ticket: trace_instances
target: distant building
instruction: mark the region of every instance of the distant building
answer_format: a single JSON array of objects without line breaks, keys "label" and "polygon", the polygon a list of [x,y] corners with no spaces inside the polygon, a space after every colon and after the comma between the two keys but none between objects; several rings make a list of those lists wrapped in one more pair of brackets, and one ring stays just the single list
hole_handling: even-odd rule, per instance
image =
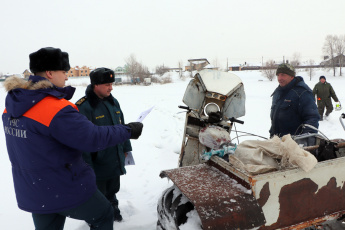
[{"label": "distant building", "polygon": [[345,55],[342,54],[337,56],[332,59],[327,56],[324,57],[324,61],[323,61],[319,64],[322,66],[332,66],[332,60],[334,61],[334,65],[337,67],[341,67],[340,66],[344,67],[345,65]]},{"label": "distant building", "polygon": [[131,77],[127,74],[126,70],[126,66],[124,67],[123,67],[120,66],[116,67],[114,71],[115,73],[115,84],[131,84],[133,83]]},{"label": "distant building", "polygon": [[34,74],[29,71],[31,70],[26,69],[23,73],[25,79],[28,79],[30,75],[32,75]]},{"label": "distant building", "polygon": [[114,70],[115,73],[115,77],[117,75],[125,75],[126,73],[125,67],[117,66],[119,67],[115,68],[115,72]]},{"label": "distant building", "polygon": [[181,72],[182,70],[182,68],[164,68],[162,69],[166,72]]},{"label": "distant building", "polygon": [[121,66],[117,66],[119,67],[116,67],[114,71],[115,75],[115,84],[118,84],[129,83],[130,81],[129,77],[126,74],[126,68]]},{"label": "distant building", "polygon": [[229,67],[228,71],[241,71],[242,70],[242,66],[238,65],[233,65]]},{"label": "distant building", "polygon": [[202,58],[200,59],[190,59],[187,61],[191,64],[189,66],[185,66],[185,71],[190,71],[199,70],[197,71],[204,69],[204,67],[210,64],[208,60],[206,58]]},{"label": "distant building", "polygon": [[231,64],[229,67],[228,71],[234,71],[251,70],[258,70],[262,68],[261,63],[250,63],[244,62],[244,64]]},{"label": "distant building", "polygon": [[6,78],[5,75],[4,76],[1,72],[0,75],[0,81],[5,81]]},{"label": "distant building", "polygon": [[4,73],[3,78],[13,77],[24,78],[24,75],[22,74],[5,74]]},{"label": "distant building", "polygon": [[213,65],[209,64],[205,66],[204,65],[204,69],[218,70],[220,68],[218,67],[214,67]]},{"label": "distant building", "polygon": [[74,77],[85,76],[89,76],[90,73],[93,69],[90,68],[85,66],[81,67],[78,66],[74,67],[73,67],[66,73],[67,77]]}]

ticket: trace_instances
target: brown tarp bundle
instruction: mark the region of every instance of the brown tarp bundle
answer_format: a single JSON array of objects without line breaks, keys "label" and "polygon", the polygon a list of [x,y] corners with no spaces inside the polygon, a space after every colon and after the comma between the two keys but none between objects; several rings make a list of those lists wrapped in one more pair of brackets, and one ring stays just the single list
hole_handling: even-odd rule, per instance
[{"label": "brown tarp bundle", "polygon": [[301,148],[292,138],[290,134],[288,134],[280,138],[276,136],[268,140],[263,141],[257,140],[250,140],[244,141],[238,145],[234,155],[230,155],[229,160],[233,165],[254,175],[282,169],[298,167],[302,168],[306,172],[310,171],[317,163],[315,156]]}]

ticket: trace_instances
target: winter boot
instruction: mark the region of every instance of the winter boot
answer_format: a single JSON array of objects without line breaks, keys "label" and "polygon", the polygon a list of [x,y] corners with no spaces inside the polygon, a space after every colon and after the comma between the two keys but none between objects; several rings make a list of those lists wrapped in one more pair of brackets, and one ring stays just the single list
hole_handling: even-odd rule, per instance
[{"label": "winter boot", "polygon": [[118,205],[114,204],[112,204],[112,206],[114,210],[114,221],[119,222],[121,222],[123,219],[120,213],[120,211],[118,207]]}]

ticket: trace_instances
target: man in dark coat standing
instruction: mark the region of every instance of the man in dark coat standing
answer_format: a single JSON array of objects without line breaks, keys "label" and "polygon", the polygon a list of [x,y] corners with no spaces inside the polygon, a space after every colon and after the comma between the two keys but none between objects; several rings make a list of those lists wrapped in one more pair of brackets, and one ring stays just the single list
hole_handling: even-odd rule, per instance
[{"label": "man in dark coat standing", "polygon": [[[115,81],[115,75],[113,70],[106,68],[97,68],[90,73],[91,84],[87,87],[85,96],[76,103],[80,112],[88,118],[93,124],[100,126],[124,124],[124,116],[118,101],[111,94],[113,82]],[[123,219],[118,208],[118,201],[116,194],[120,188],[120,176],[126,173],[124,165],[125,159],[125,155],[132,150],[131,144],[128,139],[124,142],[110,147],[106,149],[95,152],[84,152],[83,155],[84,160],[94,169],[96,176],[96,181],[98,189],[102,192],[112,205],[114,210],[114,221],[120,221]]]},{"label": "man in dark coat standing", "polygon": [[308,87],[300,76],[295,77],[295,71],[294,67],[287,63],[283,63],[278,66],[276,73],[278,79],[279,85],[273,93],[272,103],[270,116],[271,120],[270,136],[276,135],[280,137],[287,134],[296,135],[307,133],[314,133],[318,131],[309,127],[302,128],[302,124],[307,124],[312,126],[318,128],[319,115],[311,89]]},{"label": "man in dark coat standing", "polygon": [[327,118],[332,111],[333,111],[333,107],[331,99],[332,97],[335,102],[339,103],[339,101],[337,97],[333,88],[330,83],[326,82],[326,80],[325,76],[320,76],[319,81],[314,87],[313,92],[314,98],[316,94],[317,100],[317,105],[320,116],[320,119],[322,122],[323,118],[324,110],[326,107],[326,111],[325,115]]},{"label": "man in dark coat standing", "polygon": [[[13,179],[17,202],[20,209],[32,213],[35,229],[40,230],[63,229],[66,217],[83,220],[90,224],[90,229],[105,230],[113,230],[113,208],[103,194],[97,189],[95,174],[82,158],[82,151],[95,152],[124,142],[130,139],[137,139],[140,135],[143,127],[141,123],[135,122],[124,125],[96,126],[89,121],[86,117],[79,113],[76,105],[68,101],[73,96],[75,89],[70,86],[64,87],[67,79],[66,72],[70,69],[68,53],[52,47],[45,47],[29,55],[30,61],[30,69],[35,75],[29,77],[28,81],[15,77],[8,78],[3,84],[8,92],[2,117],[8,154],[11,162]],[[27,225],[23,229],[28,229]]]}]

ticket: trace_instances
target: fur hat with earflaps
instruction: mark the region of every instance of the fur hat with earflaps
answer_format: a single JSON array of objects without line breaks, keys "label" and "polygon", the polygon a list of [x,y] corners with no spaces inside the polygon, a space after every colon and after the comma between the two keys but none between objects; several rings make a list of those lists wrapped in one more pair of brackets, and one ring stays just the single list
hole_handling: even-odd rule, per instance
[{"label": "fur hat with earflaps", "polygon": [[66,71],[70,70],[69,58],[67,52],[62,52],[61,49],[50,47],[45,47],[29,55],[30,61],[30,68],[31,72],[36,73],[46,71],[54,71],[59,70]]},{"label": "fur hat with earflaps", "polygon": [[111,83],[115,81],[115,74],[113,70],[107,68],[101,67],[102,68],[98,68],[92,71],[91,70],[90,76],[91,84],[94,85],[102,84]]}]

